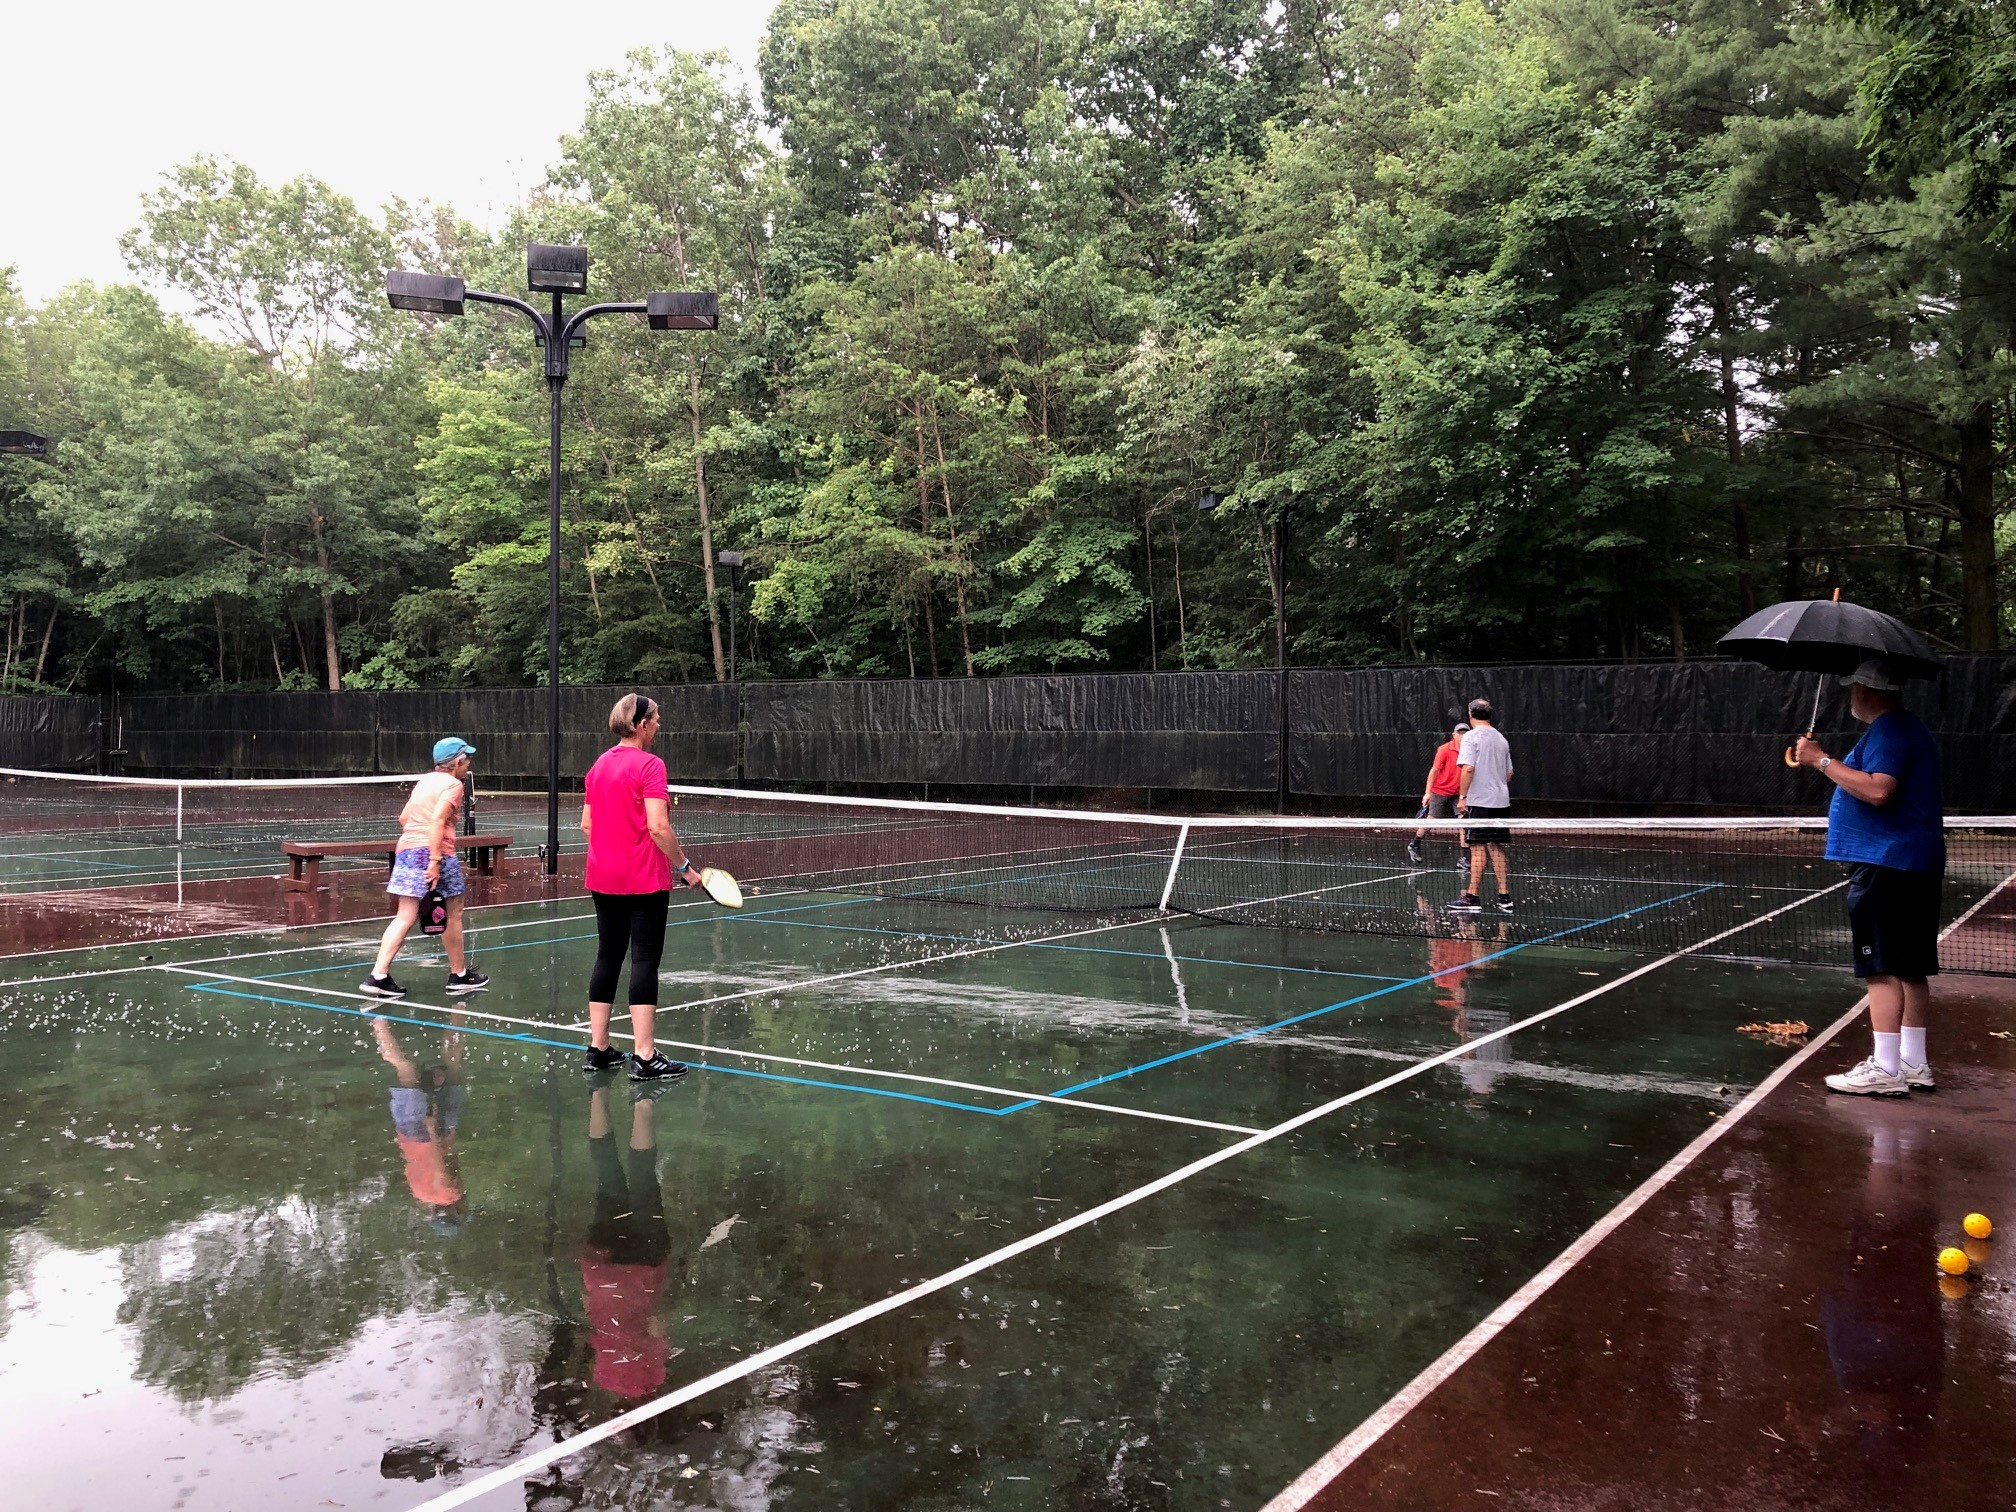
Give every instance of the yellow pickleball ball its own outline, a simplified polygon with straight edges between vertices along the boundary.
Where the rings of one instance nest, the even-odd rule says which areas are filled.
[[[1959,1276],[1965,1274],[1969,1268],[1970,1262],[1964,1251],[1956,1247],[1947,1247],[1940,1251],[1937,1262],[1940,1269],[1950,1275]]]
[[[1987,1216],[1978,1212],[1967,1214],[1963,1220],[1963,1229],[1969,1237],[1976,1239],[1988,1239],[1993,1231],[1993,1224]]]

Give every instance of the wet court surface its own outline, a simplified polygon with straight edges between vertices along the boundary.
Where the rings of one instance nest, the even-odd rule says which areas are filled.
[[[375,1016],[355,997],[376,919],[0,961],[0,1278],[0,1459],[24,1505],[52,1508],[412,1507],[722,1371],[727,1379],[555,1464],[513,1475],[475,1507],[1259,1507],[1778,1066],[1789,1052],[1735,1031],[1757,1018],[1830,1023],[1854,997],[1840,973],[1681,959],[1576,1003],[1650,962],[1630,955],[1517,943],[1491,920],[1448,940],[1337,938],[1188,922],[1085,925],[1054,915],[802,894],[761,897],[738,917],[698,905],[675,912],[666,952],[664,1042],[696,1070],[650,1100],[577,1069],[592,923],[580,898],[482,909],[474,945],[493,990],[451,1003],[438,961],[399,967],[413,996]],[[757,1356],[896,1297],[898,1305],[763,1362]],[[1208,1166],[1197,1163],[1333,1102],[1329,1114]],[[970,1276],[906,1296],[972,1262]]]

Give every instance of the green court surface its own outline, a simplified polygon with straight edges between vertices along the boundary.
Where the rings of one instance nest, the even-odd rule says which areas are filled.
[[[1631,955],[1516,943],[1491,919],[1441,941],[1293,934],[1184,921],[1099,925],[1051,914],[786,892],[731,916],[696,902],[672,916],[660,1040],[696,1069],[652,1099],[579,1071],[583,986],[594,947],[585,899],[472,913],[490,992],[451,1003],[438,958],[401,965],[412,996],[377,1016],[354,993],[376,931],[367,922],[0,961],[0,1431],[16,1504],[41,1508],[416,1507],[585,1432],[592,1442],[554,1464],[514,1470],[475,1507],[1257,1508],[1770,1072],[1786,1053],[1736,1030],[1754,1019],[1832,1020],[1855,996],[1844,974],[1683,957],[1556,1013],[1651,961]],[[1329,1114],[1196,1171],[1192,1164],[1335,1101]],[[595,1440],[596,1426],[653,1403],[634,1426]]]

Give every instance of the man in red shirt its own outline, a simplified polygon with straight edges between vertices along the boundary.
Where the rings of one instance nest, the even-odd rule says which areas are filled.
[[[1460,722],[1454,728],[1450,739],[1436,749],[1417,817],[1456,819],[1455,802],[1460,790],[1458,755],[1461,738],[1471,727]],[[1417,830],[1408,847],[1409,861],[1418,865],[1423,861],[1422,841],[1427,833],[1426,827]],[[1456,840],[1460,863],[1463,850],[1460,831],[1451,829],[1450,833]]]

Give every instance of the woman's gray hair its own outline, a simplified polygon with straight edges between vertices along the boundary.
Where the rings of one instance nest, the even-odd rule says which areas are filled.
[[[633,693],[620,697],[612,707],[609,717],[609,728],[619,739],[631,737],[658,709],[657,703],[645,694]]]

